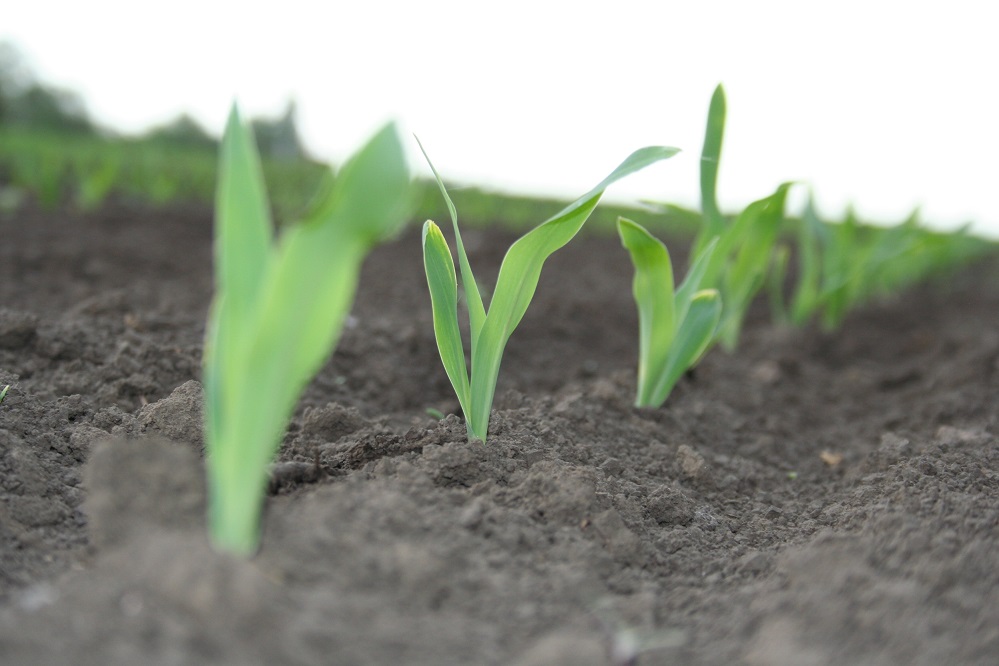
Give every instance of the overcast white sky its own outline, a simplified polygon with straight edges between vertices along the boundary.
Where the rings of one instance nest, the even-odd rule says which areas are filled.
[[[377,127],[393,117],[420,136],[444,178],[505,190],[575,196],[589,189],[634,149],[651,143],[682,147],[684,153],[614,187],[608,194],[617,200],[652,199],[694,204],[698,199],[698,160],[709,97],[718,81],[727,87],[729,112],[719,187],[722,206],[731,209],[770,193],[783,180],[805,180],[813,186],[822,212],[835,217],[852,201],[863,216],[887,222],[901,220],[919,203],[926,219],[948,227],[974,220],[977,229],[999,236],[999,88],[995,71],[999,50],[990,4],[981,0],[921,1],[674,1],[558,2],[511,0],[490,4],[455,0],[250,3],[178,0],[168,3],[33,0],[7,3],[0,15],[0,37],[17,45],[43,80],[80,91],[97,121],[123,130],[139,130],[188,110],[214,132],[220,130],[233,97],[247,114],[278,114],[289,98],[297,99],[304,142],[317,156],[339,161]],[[411,163],[424,171],[414,144]]]

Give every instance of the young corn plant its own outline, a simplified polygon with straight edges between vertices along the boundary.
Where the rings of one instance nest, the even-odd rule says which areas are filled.
[[[724,308],[717,334],[718,339],[728,352],[736,347],[748,307],[765,283],[772,266],[779,265],[781,258],[776,245],[784,217],[784,210],[787,194],[792,184],[785,183],[769,196],[752,203],[736,216],[732,224],[717,237],[718,245],[706,271],[703,286],[717,288],[722,296]]]
[[[635,407],[661,407],[684,372],[695,365],[713,343],[722,313],[722,301],[718,290],[700,288],[718,245],[717,239],[710,240],[693,263],[684,281],[674,294],[674,281],[671,260],[666,246],[640,225],[622,217],[618,221],[618,230],[623,246],[629,251],[634,267],[633,294],[639,313],[639,350],[638,383]]]
[[[411,197],[410,176],[395,126],[387,125],[344,165],[332,185],[302,222],[286,229],[275,239],[259,158],[252,136],[233,108],[222,143],[216,200],[215,253],[216,290],[206,330],[203,374],[206,398],[206,443],[210,534],[217,549],[247,557],[256,550],[269,465],[276,453],[301,391],[335,347],[354,296],[361,263],[371,247],[396,232],[406,220]]]
[[[534,295],[545,260],[574,237],[596,206],[607,187],[616,181],[653,163],[673,156],[679,150],[666,147],[646,147],[635,152],[595,187],[548,220],[523,236],[510,247],[502,263],[495,288],[487,310],[468,261],[458,226],[456,211],[439,175],[431,166],[450,213],[457,249],[462,286],[467,304],[471,335],[471,375],[467,369],[464,349],[459,330],[457,308],[458,300],[457,275],[450,249],[439,227],[429,219],[424,226],[422,239],[425,267],[432,304],[435,334],[442,362],[464,412],[469,441],[486,441],[495,388],[504,349],[511,335],[523,317]]]
[[[717,181],[724,130],[726,111],[724,89],[720,84],[714,92],[710,105],[701,160],[700,173],[703,225],[695,241],[692,256],[695,263],[711,241],[717,240],[717,246],[705,271],[702,288],[716,288],[721,296],[723,310],[716,335],[726,350],[731,351],[736,346],[748,307],[765,282],[772,263],[780,260],[775,255],[775,247],[783,219],[785,202],[791,183],[782,184],[769,196],[752,203],[730,223],[721,213],[717,203]]]
[[[9,390],[10,386],[11,385],[6,385],[1,389],[0,390],[0,404],[2,404]]]

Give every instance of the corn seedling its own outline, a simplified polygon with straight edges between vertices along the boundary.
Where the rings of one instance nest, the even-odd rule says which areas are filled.
[[[737,216],[733,223],[718,236],[718,245],[706,272],[703,286],[717,288],[722,296],[724,308],[717,335],[723,347],[730,352],[735,348],[749,305],[764,285],[772,265],[780,263],[780,256],[775,247],[783,220],[786,197],[791,184],[782,184],[774,194],[752,203]]]
[[[7,385],[0,389],[0,403],[1,405],[6,396],[11,385]]]
[[[702,287],[718,289],[721,295],[723,310],[717,333],[718,339],[727,350],[731,351],[736,346],[746,312],[753,299],[763,286],[772,262],[777,239],[783,219],[785,202],[790,183],[781,184],[773,194],[752,203],[730,223],[721,213],[717,203],[717,180],[724,130],[726,110],[724,90],[720,84],[712,95],[700,167],[700,174],[703,226],[695,241],[692,256],[695,263],[711,240],[717,239],[717,246],[706,270]]]
[[[439,227],[429,219],[424,226],[422,239],[425,267],[432,303],[435,334],[442,362],[464,412],[469,440],[486,441],[491,410],[502,356],[508,340],[525,313],[535,292],[545,260],[574,237],[597,205],[606,188],[616,181],[653,163],[673,156],[679,150],[666,147],[647,147],[634,152],[615,170],[595,187],[548,220],[523,236],[510,247],[502,263],[488,312],[469,264],[458,227],[456,211],[438,173],[431,166],[449,210],[455,237],[462,285],[467,303],[471,334],[471,376],[466,368],[464,348],[459,331],[457,309],[457,275],[450,249]]]
[[[258,544],[260,518],[268,472],[301,391],[335,347],[354,296],[360,265],[370,248],[398,230],[405,221],[411,197],[410,178],[396,129],[387,125],[343,166],[332,186],[303,221],[284,230],[275,242],[259,157],[250,132],[233,109],[222,144],[216,204],[215,256],[216,292],[209,316],[204,351],[204,381],[206,397],[206,440],[210,531],[216,548],[241,555],[252,555]]]
[[[629,251],[634,266],[633,295],[638,307],[640,325],[638,383],[635,405],[639,407],[658,407],[662,405],[683,373],[694,365],[706,352],[714,340],[722,312],[721,298],[717,289],[700,289],[703,279],[717,248],[718,240],[709,241],[692,265],[683,283],[674,294],[672,265],[667,247],[641,226],[622,217],[617,224],[623,246]]]

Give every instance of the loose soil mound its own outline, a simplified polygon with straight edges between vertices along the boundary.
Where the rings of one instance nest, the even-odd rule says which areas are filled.
[[[29,210],[0,218],[0,384],[14,384],[0,410],[0,662],[14,664],[286,663],[291,664],[990,664],[999,652],[999,401],[999,284],[993,262],[855,313],[835,335],[775,328],[764,311],[753,313],[737,353],[712,352],[660,410],[631,408],[637,341],[629,259],[614,238],[582,236],[548,261],[535,301],[506,353],[488,445],[468,444],[458,416],[435,421],[426,410],[458,410],[437,356],[416,231],[376,251],[365,265],[357,304],[335,355],[307,390],[275,467],[262,550],[251,562],[214,555],[204,539],[200,365],[204,315],[211,295],[210,211],[199,208],[148,209],[119,203],[85,216]],[[481,276],[494,275],[511,236],[469,229],[469,254]]]

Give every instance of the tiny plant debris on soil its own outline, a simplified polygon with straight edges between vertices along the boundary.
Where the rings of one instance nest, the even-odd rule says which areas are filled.
[[[716,256],[732,221],[720,214],[711,236],[690,254],[692,213],[669,208],[669,220],[686,220],[685,235],[637,211],[616,235],[613,222],[587,227],[546,260],[496,378],[486,447],[469,439],[461,407],[436,345],[418,220],[368,253],[335,352],[302,388],[298,404],[265,381],[242,387],[242,409],[277,411],[290,422],[266,454],[273,457],[259,548],[251,559],[216,552],[207,533],[205,390],[201,383],[206,314],[213,300],[213,209],[204,199],[129,197],[97,168],[84,211],[59,195],[60,151],[50,149],[38,169],[53,201],[0,168],[0,188],[20,187],[19,201],[0,207],[0,387],[13,386],[0,409],[0,664],[151,664],[623,664],[994,664],[999,611],[999,258],[993,245],[965,234],[930,232],[912,221],[885,230],[850,216],[842,226],[817,219],[787,220],[768,257],[769,303],[751,298],[739,316],[737,353],[684,354],[680,366],[696,356],[696,371],[678,376],[663,407],[634,409],[636,387],[653,383],[663,352],[643,345],[659,327],[656,296],[678,302],[701,256]],[[463,253],[482,275],[497,274],[509,247],[535,222],[562,209],[519,199],[490,204],[481,211],[518,211],[513,227],[462,224]],[[670,289],[647,295],[632,247],[649,254],[648,273]],[[717,295],[723,305],[733,282],[722,279],[691,291]],[[0,161],[22,142],[18,133],[0,131]],[[688,266],[679,290],[672,287],[673,266]],[[649,360],[643,385],[634,360]],[[256,472],[247,496],[259,498]],[[297,308],[286,325],[303,323]]]

